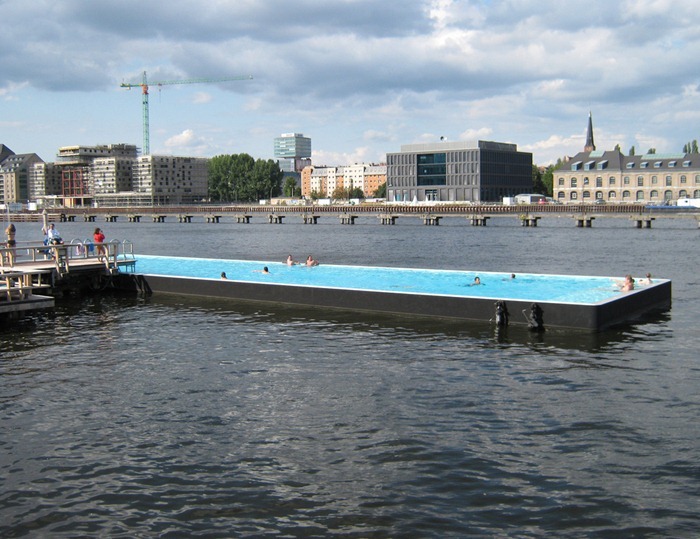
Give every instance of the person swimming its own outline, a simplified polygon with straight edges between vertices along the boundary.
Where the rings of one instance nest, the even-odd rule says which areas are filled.
[[[308,255],[305,265],[310,267],[313,266],[318,266],[319,264],[320,263],[316,260],[310,255]]]
[[[474,279],[474,281],[468,286],[477,286],[482,285],[480,278],[481,277],[476,276]]]

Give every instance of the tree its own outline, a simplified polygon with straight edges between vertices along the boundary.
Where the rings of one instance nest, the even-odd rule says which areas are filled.
[[[647,155],[654,154],[656,153],[656,149],[655,148],[651,148],[647,150]]]
[[[362,189],[358,187],[354,187],[349,190],[348,194],[348,198],[351,199],[364,199],[365,195]]]
[[[548,194],[545,186],[543,182],[542,174],[538,166],[533,164],[532,167],[532,174],[533,192],[540,194]]]
[[[683,153],[686,154],[695,154],[699,153],[698,148],[698,143],[696,139],[684,145],[683,149]]]
[[[621,153],[621,147],[619,143],[615,145],[614,150],[620,153]]]
[[[283,192],[285,196],[290,197],[301,196],[301,189],[297,185],[296,181],[292,176],[288,176],[284,183]]]
[[[378,187],[372,195],[376,198],[386,198],[386,191],[387,187],[386,186],[386,182],[385,182]]]
[[[276,162],[272,160],[255,160],[248,154],[219,155],[209,161],[209,195],[212,200],[221,202],[240,201],[248,202],[270,197],[279,194],[281,181],[283,173]]]
[[[634,156],[635,154],[635,149],[634,145],[630,148],[629,152],[629,156]]]

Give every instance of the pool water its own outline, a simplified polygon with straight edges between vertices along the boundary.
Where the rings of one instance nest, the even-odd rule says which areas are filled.
[[[283,263],[270,262],[143,255],[138,254],[134,272],[139,274],[189,277],[201,279],[220,279],[221,272],[225,272],[229,280],[262,283],[302,286],[465,297],[470,297],[581,304],[595,304],[617,298],[628,292],[620,292],[618,284],[621,278],[593,276],[553,275],[541,274],[518,274],[512,279],[511,273],[479,272],[464,270],[443,270],[334,265],[322,265],[311,267],[300,265],[289,266]],[[476,276],[480,279],[482,285],[473,285]],[[261,272],[265,266],[270,270],[268,274]]]

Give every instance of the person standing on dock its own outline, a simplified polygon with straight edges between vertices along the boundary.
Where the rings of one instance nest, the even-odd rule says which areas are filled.
[[[106,250],[103,244],[105,240],[105,236],[102,230],[98,226],[94,232],[93,237],[96,247],[98,259],[100,259],[104,256],[106,256]]]
[[[5,233],[7,238],[6,242],[6,246],[8,250],[4,252],[5,257],[8,266],[13,267],[15,262],[15,255],[16,239],[15,241],[16,227],[11,222],[5,230]]]

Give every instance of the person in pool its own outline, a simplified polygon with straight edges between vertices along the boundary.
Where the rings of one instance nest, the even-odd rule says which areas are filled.
[[[482,285],[480,278],[481,277],[476,276],[474,279],[474,281],[468,286],[477,286]]]
[[[621,285],[620,288],[621,291],[630,291],[634,290],[634,280],[630,274],[629,274],[625,276],[624,280]]]
[[[293,255],[289,254],[286,260],[286,264],[290,266],[299,264],[297,263],[299,262],[294,261],[292,256]]]
[[[310,255],[308,255],[305,265],[310,267],[319,265],[319,262],[316,260]]]

